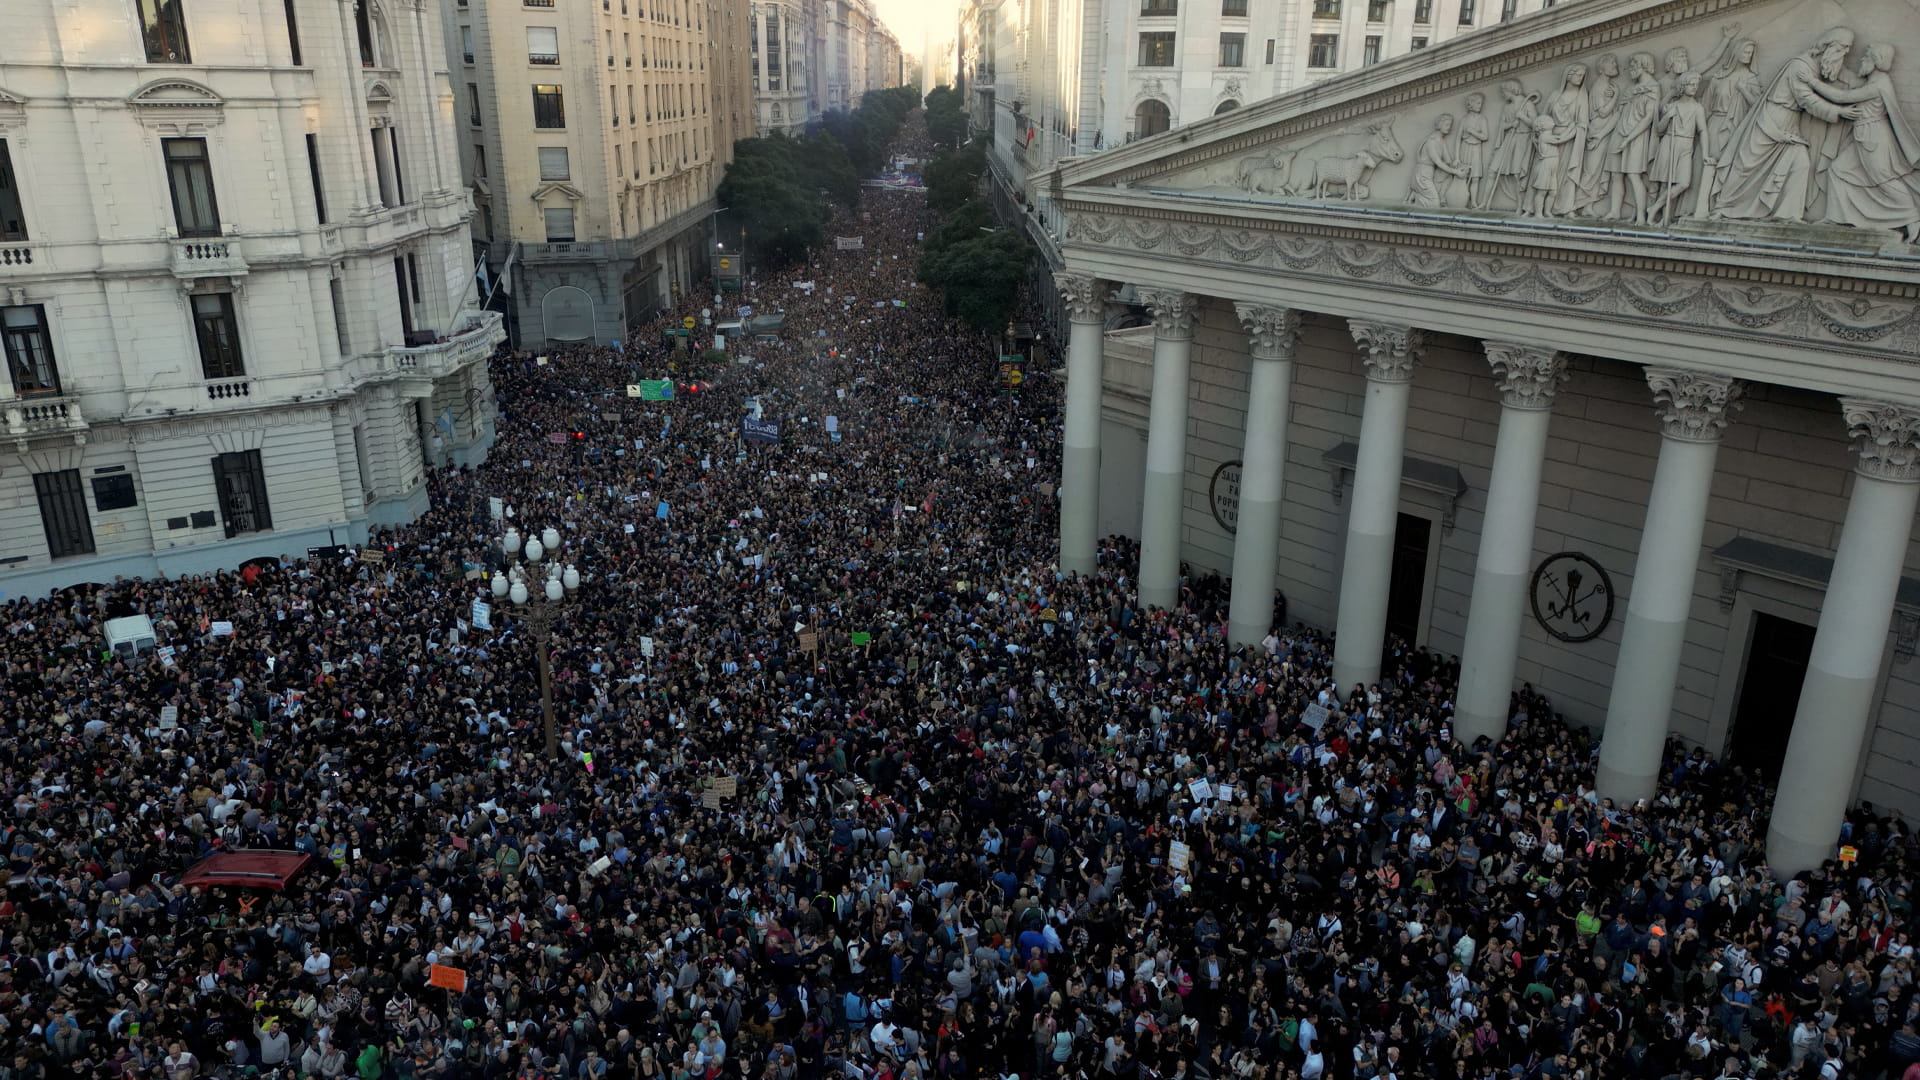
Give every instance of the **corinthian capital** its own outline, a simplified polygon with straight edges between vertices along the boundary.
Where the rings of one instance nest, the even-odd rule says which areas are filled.
[[[1198,298],[1190,294],[1177,290],[1155,289],[1141,289],[1138,296],[1153,315],[1156,337],[1181,338],[1190,336],[1197,312]]]
[[[1565,354],[1547,348],[1488,341],[1483,344],[1504,405],[1513,408],[1542,410],[1551,408],[1557,390],[1568,378]]]
[[[1904,483],[1920,482],[1920,411],[1891,403],[1843,397],[1840,402],[1856,452],[1855,470],[1863,476]]]
[[[1649,367],[1645,371],[1645,378],[1652,391],[1663,434],[1668,437],[1691,442],[1717,442],[1736,411],[1743,407],[1744,384],[1730,377],[1679,369]]]
[[[1297,310],[1260,304],[1236,303],[1234,310],[1249,334],[1251,355],[1256,359],[1291,359],[1300,328],[1300,316]]]
[[[1389,324],[1349,320],[1350,331],[1361,352],[1370,380],[1393,383],[1411,381],[1413,368],[1424,348],[1424,332],[1416,328]]]
[[[1102,320],[1104,301],[1099,294],[1099,279],[1091,275],[1072,273],[1056,273],[1053,280],[1059,291],[1070,320],[1074,322],[1097,322]]]

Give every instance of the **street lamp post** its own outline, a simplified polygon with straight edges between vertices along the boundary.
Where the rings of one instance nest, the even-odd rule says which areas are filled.
[[[577,594],[583,579],[575,566],[559,558],[562,539],[558,530],[549,526],[538,536],[530,536],[523,541],[517,529],[510,527],[499,543],[508,563],[504,571],[494,576],[491,588],[496,600],[509,600],[513,611],[526,623],[536,646],[546,753],[551,760],[559,757],[559,742],[552,697],[550,649],[553,625],[568,599]],[[530,589],[529,579],[536,581]]]

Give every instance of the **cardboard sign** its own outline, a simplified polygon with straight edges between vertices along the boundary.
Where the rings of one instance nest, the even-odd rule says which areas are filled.
[[[723,808],[722,798],[718,793],[709,790],[702,793],[702,804],[704,808],[717,810]]]
[[[467,973],[462,969],[439,964],[430,965],[429,986],[442,988],[457,993],[466,991]]]
[[[1189,845],[1181,841],[1170,841],[1169,856],[1169,864],[1172,869],[1178,872],[1185,872],[1191,869],[1191,850]]]
[[[711,790],[724,797],[732,797],[736,795],[738,783],[737,778],[732,776],[718,777],[713,780]]]
[[[362,548],[357,555],[361,562],[375,564],[386,562],[386,553],[383,549],[375,548]]]
[[[798,634],[799,646],[805,653],[812,654],[817,653],[818,641],[818,633],[814,631],[803,631]]]

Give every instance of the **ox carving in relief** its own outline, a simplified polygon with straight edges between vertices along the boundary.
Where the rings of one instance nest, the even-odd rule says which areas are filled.
[[[1397,164],[1405,158],[1394,131],[1394,118],[1390,116],[1361,126],[1317,139],[1298,146],[1281,148],[1241,161],[1238,172],[1239,187],[1252,194],[1279,195],[1324,199],[1336,194],[1349,201],[1366,200],[1370,195],[1369,183],[1373,173],[1381,164]]]

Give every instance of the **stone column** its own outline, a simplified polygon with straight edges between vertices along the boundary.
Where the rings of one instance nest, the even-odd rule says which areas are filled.
[[[1718,447],[1726,425],[1742,403],[1743,385],[1730,377],[1673,369],[1648,368],[1645,372],[1660,417],[1662,441],[1632,578],[1631,592],[1613,678],[1596,777],[1597,790],[1621,806],[1654,796],[1687,629]]]
[[[1498,740],[1506,729],[1533,551],[1533,536],[1554,394],[1567,377],[1565,355],[1550,349],[1486,341],[1485,348],[1503,401],[1469,608],[1455,718],[1455,736],[1467,746],[1483,735]]]
[[[1245,424],[1229,618],[1229,642],[1235,646],[1260,643],[1271,628],[1293,367],[1293,353],[1299,330],[1299,312],[1289,309],[1242,303],[1235,310],[1247,329],[1252,360]]]
[[[1817,866],[1833,852],[1866,740],[1895,600],[1920,490],[1920,411],[1882,402],[1843,398],[1840,403],[1857,451],[1854,482],[1818,622],[1770,824],[1766,851],[1771,869],[1782,877]]]
[[[1141,289],[1140,296],[1154,317],[1155,338],[1138,581],[1139,606],[1172,608],[1178,601],[1181,529],[1185,486],[1190,354],[1198,298],[1175,290]]]
[[[1059,570],[1064,574],[1092,575],[1097,559],[1103,340],[1103,306],[1098,279],[1088,275],[1060,273],[1054,276],[1070,319],[1060,500],[1060,541]]]
[[[1386,616],[1404,456],[1405,427],[1414,364],[1424,344],[1422,331],[1413,328],[1350,320],[1350,328],[1367,369],[1366,396],[1351,493],[1337,620],[1333,674],[1343,697],[1356,684],[1372,684],[1378,680],[1384,643]]]

